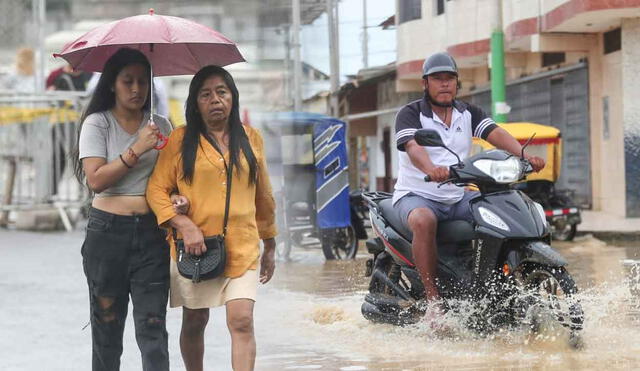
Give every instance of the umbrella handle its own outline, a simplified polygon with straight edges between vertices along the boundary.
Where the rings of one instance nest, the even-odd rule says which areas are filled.
[[[154,148],[158,150],[161,150],[166,147],[169,138],[161,133],[158,133],[157,136],[158,142]]]
[[[164,135],[160,132],[156,133],[157,138],[157,142],[155,146],[154,147],[155,149],[160,150],[164,148],[167,145],[168,141],[168,137]],[[150,119],[149,121],[149,125],[157,125]]]

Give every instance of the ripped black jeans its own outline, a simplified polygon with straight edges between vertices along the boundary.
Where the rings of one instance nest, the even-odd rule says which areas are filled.
[[[119,370],[122,351],[123,335],[130,294],[132,301],[136,338],[142,357],[143,371],[156,371],[169,370],[168,347],[168,336],[165,322],[169,283],[169,248],[163,231],[159,229],[154,215],[122,216],[91,208],[89,214],[86,236],[82,249],[83,265],[89,288],[92,337],[92,367],[93,371],[104,370]]]

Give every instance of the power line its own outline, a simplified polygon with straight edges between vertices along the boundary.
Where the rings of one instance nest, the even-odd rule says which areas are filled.
[[[351,21],[339,22],[339,25],[360,24],[362,23],[362,20],[353,20],[355,21]],[[325,24],[311,24],[309,25],[304,25],[303,28],[321,27],[325,28],[328,26]],[[383,18],[373,19],[368,19],[368,22],[381,22],[389,18],[387,17]],[[378,26],[368,26],[368,28],[376,28],[380,26]],[[363,27],[358,27],[361,28]]]
[[[374,55],[391,53],[395,53],[397,51],[395,50],[386,50],[382,51],[369,51],[368,55]],[[362,53],[351,53],[347,54],[341,54],[340,56],[341,58],[348,57],[346,58],[357,57],[361,57],[362,55]]]

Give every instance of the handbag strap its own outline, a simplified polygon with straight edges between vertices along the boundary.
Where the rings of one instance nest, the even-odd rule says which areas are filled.
[[[229,212],[231,192],[232,175],[233,163],[231,160],[228,166],[226,161],[216,141],[212,140],[205,133],[205,137],[214,148],[222,157],[225,168],[227,175],[226,186],[226,190],[225,211],[223,224],[222,237],[226,236],[227,227]],[[177,240],[177,232],[175,228],[172,228],[174,242]]]
[[[230,202],[231,192],[232,172],[233,164],[231,160],[228,167],[225,160],[223,155],[223,160],[227,174],[226,194],[225,207],[225,212],[223,226],[223,230],[222,237],[226,236]],[[222,157],[222,153],[221,154]]]

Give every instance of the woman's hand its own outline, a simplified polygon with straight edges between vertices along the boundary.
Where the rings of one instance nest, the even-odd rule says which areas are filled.
[[[177,214],[185,215],[187,214],[190,207],[190,203],[187,197],[177,194],[172,194],[170,197],[174,210]]]
[[[138,139],[132,147],[135,153],[139,156],[155,147],[158,141],[158,135],[160,132],[158,126],[154,122],[150,122],[150,123],[144,126],[138,133]]]
[[[264,247],[264,251],[261,258],[260,276],[259,279],[262,284],[269,282],[272,277],[274,273],[275,267],[275,250],[276,244],[274,238],[263,240]]]
[[[204,242],[204,238],[202,232],[195,224],[191,223],[191,225],[179,229],[180,233],[182,234],[185,248],[185,252],[189,254],[199,256],[206,252],[206,246]]]

